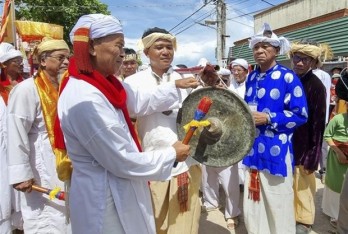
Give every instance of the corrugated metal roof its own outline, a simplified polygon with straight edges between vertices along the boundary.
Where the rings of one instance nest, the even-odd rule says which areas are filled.
[[[343,56],[348,57],[348,17],[344,17],[329,21],[328,21],[308,27],[304,28],[294,31],[282,34],[291,41],[294,41],[305,38],[309,38],[314,40],[320,43],[325,43],[329,44],[333,52],[335,57],[339,56]],[[247,43],[240,46],[236,46],[232,47],[232,56],[235,58],[242,58],[246,59],[250,63],[254,63],[253,54]],[[285,56],[279,56],[278,61],[286,60],[289,59]]]

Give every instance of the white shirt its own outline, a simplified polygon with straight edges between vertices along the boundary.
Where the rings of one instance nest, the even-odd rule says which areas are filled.
[[[320,69],[316,69],[312,71],[314,72],[313,73],[321,80],[325,87],[326,91],[326,122],[324,123],[328,123],[329,117],[330,98],[330,96],[331,80],[331,76],[326,72]]]
[[[139,137],[142,141],[143,151],[150,151],[159,149],[170,146],[178,140],[177,131],[176,120],[179,109],[175,109],[168,115],[161,112],[156,112],[150,115],[136,117]],[[152,72],[151,66],[145,70],[134,74],[124,80],[124,82],[135,88],[146,89],[152,89],[158,86],[158,84],[168,83],[168,82],[184,78],[178,73],[171,68],[161,77],[159,77]],[[198,162],[191,157],[188,157],[186,161],[178,163],[177,166],[172,168],[172,176],[175,176],[184,172],[188,171],[190,166],[194,164],[198,164]],[[191,89],[180,89],[181,99],[185,99],[191,91]]]
[[[9,180],[10,184],[16,184],[34,178],[36,184],[46,188],[52,189],[59,186],[64,191],[64,183],[58,179],[56,171],[56,163],[54,154],[49,139],[37,89],[33,78],[29,78],[20,83],[13,88],[10,94],[8,106],[8,135],[8,150]],[[65,202],[57,199],[50,200],[48,195],[33,191],[29,193],[20,192],[21,207],[24,223],[24,229],[25,233],[52,233],[52,222],[55,222],[56,232],[67,233],[67,227],[65,223]]]
[[[238,97],[244,98],[246,90],[246,83],[245,81],[241,83],[237,83],[235,79],[233,77],[231,80],[231,85],[230,83],[229,89],[238,94],[240,96]]]
[[[7,149],[7,138],[6,115],[6,106],[2,97],[0,95],[0,192],[0,223],[5,220],[10,218],[11,214],[11,187],[8,180]],[[12,230],[8,230],[9,232]]]
[[[115,230],[114,233],[156,233],[148,181],[155,180],[166,180],[170,178],[170,174],[177,154],[172,146],[161,150],[140,153],[130,133],[121,109],[115,109],[107,99],[98,89],[84,81],[75,79],[71,77],[59,99],[58,106],[58,113],[65,139],[68,152],[73,164],[73,170],[70,197],[71,223],[73,233],[93,234],[102,232],[107,192],[110,188],[120,222],[123,230]],[[123,84],[127,93],[127,103],[130,114],[150,114],[157,110],[162,111],[179,107],[180,95],[172,82],[155,89],[139,92],[130,88],[128,84]]]

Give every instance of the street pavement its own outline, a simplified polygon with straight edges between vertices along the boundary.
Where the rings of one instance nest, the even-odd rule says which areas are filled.
[[[207,213],[201,213],[199,232],[199,234],[247,234],[243,219],[243,215],[240,216],[240,222],[238,227],[234,230],[227,230],[226,223],[224,217],[224,202],[225,196],[222,188],[220,186],[220,203],[222,206],[221,210],[210,211]],[[333,229],[329,222],[329,217],[322,213],[321,206],[322,197],[324,185],[321,182],[319,178],[316,178],[317,189],[315,201],[316,207],[316,213],[315,222],[311,234],[323,234],[332,233]],[[242,204],[243,194],[241,192],[240,201],[240,206],[242,210]],[[247,188],[245,191],[247,192]]]

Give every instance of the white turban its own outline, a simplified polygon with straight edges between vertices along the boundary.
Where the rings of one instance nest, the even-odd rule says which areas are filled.
[[[246,69],[247,71],[248,69],[248,62],[244,59],[236,59],[231,62],[231,67],[236,66],[237,66],[237,65],[242,67]]]
[[[262,42],[266,42],[271,44],[272,46],[281,48],[280,49],[280,55],[282,55],[286,53],[290,48],[290,44],[288,40],[284,37],[279,37],[272,31],[270,26],[268,23],[264,23],[263,28],[256,35],[252,36],[250,40],[249,41],[249,46],[252,50],[256,44]]]
[[[18,57],[23,57],[22,53],[18,50],[16,50],[14,46],[8,43],[4,42],[3,41],[0,45],[0,63],[3,63],[13,58]]]
[[[227,76],[231,75],[231,71],[228,69],[224,68],[220,68],[218,72],[216,73],[222,76]]]
[[[70,37],[71,42],[73,43],[74,39],[74,34],[77,29],[82,28],[87,28],[90,30],[89,35],[89,39],[94,39],[103,37],[114,34],[123,34],[123,31],[122,26],[119,20],[113,16],[109,15],[97,14],[91,14],[87,15],[81,16],[73,28],[69,35]]]
[[[201,58],[199,61],[197,66],[202,66],[202,67],[206,66],[209,62],[206,58]]]
[[[94,39],[105,37],[110,35],[119,34],[123,34],[122,26],[119,20],[113,16],[100,14],[88,14],[80,17],[70,33],[70,39],[73,45],[75,61],[78,68],[80,72],[85,73],[92,73],[93,69],[90,58],[89,49],[89,40]]]

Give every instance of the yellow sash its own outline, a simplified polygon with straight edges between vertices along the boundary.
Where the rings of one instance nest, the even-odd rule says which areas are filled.
[[[56,157],[56,166],[58,177],[61,181],[65,181],[71,178],[72,169],[72,165],[70,160],[67,154],[66,150],[59,149],[54,147],[54,124],[57,112],[58,92],[54,87],[49,80],[42,71],[39,71],[36,78],[34,80],[36,86],[38,91],[39,95],[46,127],[51,145],[54,153]]]

